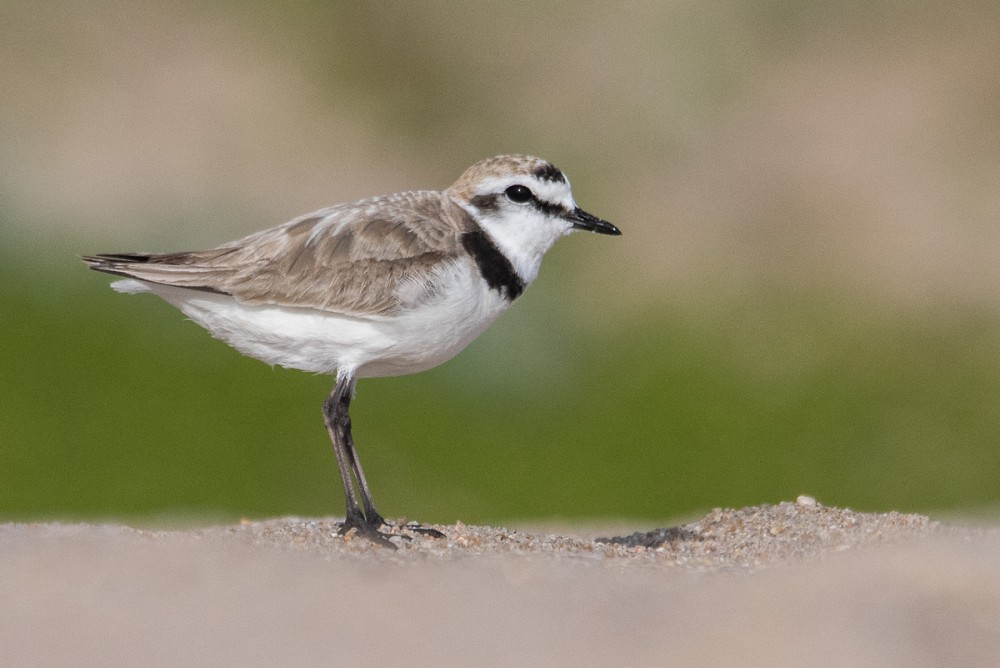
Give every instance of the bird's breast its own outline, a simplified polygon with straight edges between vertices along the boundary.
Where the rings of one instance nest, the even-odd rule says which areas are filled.
[[[419,302],[402,307],[392,314],[372,323],[380,331],[381,346],[371,352],[370,359],[359,365],[356,372],[359,377],[401,375],[426,370],[451,359],[489,327],[510,305],[511,301],[488,283],[473,267],[459,266],[451,270],[449,279],[438,283],[430,296],[425,296]]]

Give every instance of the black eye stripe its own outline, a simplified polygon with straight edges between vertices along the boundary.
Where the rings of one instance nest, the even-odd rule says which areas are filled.
[[[497,211],[500,207],[499,196],[494,193],[489,194],[475,195],[470,201],[471,204],[481,211]]]
[[[565,215],[567,212],[563,206],[542,200],[535,196],[534,195],[530,201],[530,205],[547,216],[555,217]]]
[[[505,189],[504,193],[510,201],[520,204],[527,204],[539,211],[548,216],[558,216],[566,214],[567,210],[560,205],[551,203],[541,199],[529,188],[520,184],[516,184]]]
[[[503,198],[498,192],[474,196],[469,202],[478,209],[484,212],[495,212],[501,209],[503,202]],[[524,203],[534,208],[547,216],[563,216],[569,213],[563,206],[542,200],[532,193],[531,198]]]

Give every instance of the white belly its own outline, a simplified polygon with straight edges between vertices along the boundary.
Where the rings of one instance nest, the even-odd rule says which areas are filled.
[[[393,315],[349,316],[299,308],[245,305],[226,295],[135,281],[123,281],[120,290],[139,291],[137,283],[170,303],[217,338],[224,341],[244,354],[270,364],[311,372],[366,377],[402,375],[427,370],[452,358],[480,334],[509,306],[509,302],[487,286],[478,275],[469,274],[466,280],[457,281],[432,301]]]

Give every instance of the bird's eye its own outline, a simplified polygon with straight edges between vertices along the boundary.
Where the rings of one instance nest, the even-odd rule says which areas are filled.
[[[533,194],[530,189],[522,185],[512,185],[505,190],[505,194],[510,201],[521,204],[528,202],[533,198]]]

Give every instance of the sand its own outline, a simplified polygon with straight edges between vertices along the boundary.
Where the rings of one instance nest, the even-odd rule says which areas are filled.
[[[175,531],[146,531],[119,525],[67,524],[0,524],[0,664],[16,666],[340,665],[471,666],[1000,666],[1000,529],[944,524],[919,515],[862,513],[826,507],[805,496],[795,502],[715,512],[686,525],[618,536],[570,530],[527,531],[462,525],[436,526],[447,538],[393,538],[399,549],[389,550],[352,535],[336,536],[336,520],[290,518]]]

